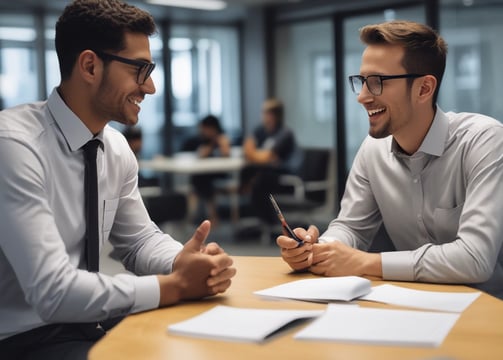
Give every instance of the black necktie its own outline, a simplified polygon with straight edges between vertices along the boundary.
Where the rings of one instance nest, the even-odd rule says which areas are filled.
[[[85,178],[84,182],[85,192],[85,208],[86,230],[85,241],[86,239],[86,251],[87,269],[91,272],[98,272],[99,268],[99,236],[98,213],[98,196],[97,173],[96,159],[97,155],[97,149],[100,143],[100,140],[91,140],[83,146],[84,151],[85,169]]]

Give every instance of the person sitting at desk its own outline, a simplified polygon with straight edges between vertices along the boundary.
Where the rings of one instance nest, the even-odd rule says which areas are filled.
[[[284,123],[284,105],[279,99],[268,99],[263,103],[262,114],[262,124],[255,129],[252,135],[247,137],[243,145],[243,151],[247,164],[242,170],[240,178],[242,194],[251,193],[251,203],[255,215],[269,223],[277,222],[277,219],[269,201],[268,195],[280,189],[278,182],[279,176],[283,174],[297,173],[301,160],[294,134]]]
[[[499,121],[480,114],[443,112],[436,103],[440,85],[446,64],[447,45],[437,33],[426,25],[408,21],[394,21],[362,27],[359,38],[367,45],[362,56],[360,74],[349,77],[352,90],[357,94],[357,100],[366,108],[370,125],[369,134],[358,151],[347,181],[339,215],[320,237],[317,227],[311,226],[308,230],[296,229],[296,234],[306,242],[300,248],[295,240],[280,235],[277,239],[284,260],[295,270],[308,270],[316,274],[331,276],[354,275],[369,275],[391,280],[468,284],[503,299],[503,201],[503,187],[500,182],[503,177],[503,126]],[[397,251],[377,253],[366,252],[382,223]]]
[[[62,81],[52,92],[47,101],[19,106],[0,112],[0,295],[0,352],[2,359],[86,359],[89,348],[115,323],[126,315],[173,304],[186,299],[198,299],[226,291],[236,271],[232,266],[232,259],[215,243],[204,245],[210,229],[210,221],[203,222],[184,245],[165,234],[150,220],[137,187],[138,164],[122,133],[107,125],[113,119],[125,125],[136,125],[143,97],[156,91],[150,74],[154,70],[148,37],[155,32],[155,24],[151,14],[118,0],[76,0],[67,5],[57,22],[55,40]],[[122,262],[132,274],[107,275],[99,272],[99,250],[108,239],[118,252]]]
[[[225,133],[217,117],[212,115],[208,115],[201,120],[198,125],[198,135],[187,140],[181,149],[184,151],[196,151],[198,157],[202,158],[217,157],[229,157],[231,152],[231,147],[229,138]],[[203,201],[209,218],[215,226],[218,222],[218,214],[215,201],[215,187],[214,182],[219,179],[226,178],[228,174],[222,173],[204,174],[192,175],[190,179],[192,186],[197,197]]]
[[[143,145],[143,134],[142,129],[138,126],[126,126],[122,132],[135,156],[139,160]],[[144,176],[141,171],[139,171],[138,178],[138,187],[159,186],[159,179],[154,177],[149,178]]]

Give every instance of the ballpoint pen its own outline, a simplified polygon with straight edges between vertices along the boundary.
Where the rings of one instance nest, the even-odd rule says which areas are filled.
[[[280,221],[283,229],[284,234],[292,238],[298,242],[298,247],[303,245],[304,243],[302,240],[297,237],[286,221],[279,207],[272,194],[269,194],[269,198]]]

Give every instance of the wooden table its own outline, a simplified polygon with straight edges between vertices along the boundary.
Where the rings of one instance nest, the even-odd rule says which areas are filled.
[[[257,344],[201,339],[168,334],[166,329],[169,324],[188,319],[219,304],[240,307],[282,309],[324,309],[326,305],[296,301],[276,301],[264,300],[252,294],[253,291],[276,285],[285,282],[314,276],[309,274],[292,274],[288,266],[279,257],[233,257],[238,271],[231,287],[226,294],[202,301],[181,304],[171,307],[129,316],[93,347],[89,355],[89,360],[138,359],[144,360],[163,359],[177,359],[190,360],[195,359],[214,360],[236,359],[240,360],[293,359],[413,359],[418,360],[503,359],[503,301],[484,293],[462,313],[458,321],[439,348],[428,348],[377,346],[337,342],[305,341],[294,340],[292,336],[306,324],[297,326],[261,344]],[[423,290],[461,292],[474,290],[464,286],[387,282],[406,287]],[[360,306],[390,308],[396,308],[389,305],[360,301]],[[373,281],[374,285],[382,284],[382,281]]]

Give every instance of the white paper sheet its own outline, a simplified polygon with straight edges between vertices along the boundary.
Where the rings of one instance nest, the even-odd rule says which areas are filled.
[[[467,292],[463,293],[443,292],[426,291],[410,289],[398,286],[387,284],[373,287],[370,293],[359,298],[359,300],[366,300],[386,303],[401,306],[432,310],[452,312],[463,312],[480,294],[480,292]]]
[[[322,315],[324,310],[282,310],[238,308],[219,305],[199,315],[184,321],[168,326],[168,332],[175,334],[198,337],[235,341],[256,342],[260,342],[266,339],[272,334],[296,320],[311,318]]]
[[[302,300],[328,302],[331,301],[349,301],[371,292],[371,282],[367,279],[355,276],[345,276],[343,277],[330,277],[298,280],[286,283],[273,287],[253,292],[254,294],[262,296]]]
[[[344,306],[331,304],[323,315],[295,335],[295,339],[308,340],[317,340],[362,343],[377,345],[435,347],[440,346],[459,317],[459,314],[402,310],[377,309],[352,306]]]

